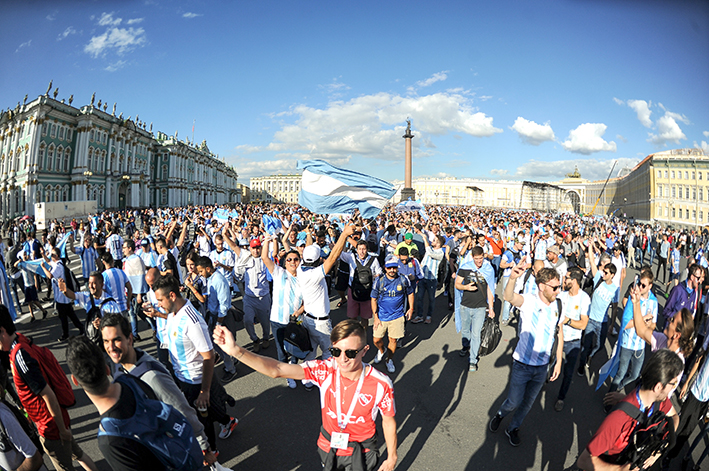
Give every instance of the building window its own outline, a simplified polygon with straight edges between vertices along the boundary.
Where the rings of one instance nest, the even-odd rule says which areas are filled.
[[[668,172],[666,169],[664,172],[664,178],[666,178],[667,180],[668,176]]]
[[[93,141],[94,139],[94,132],[92,129],[90,132],[90,141]]]
[[[664,216],[667,217],[668,215],[668,207],[665,207],[664,210]]]
[[[69,127],[66,132],[66,137],[67,141],[71,141],[72,137],[72,131]]]
[[[675,177],[675,171],[672,171],[671,174],[671,178],[674,179]]]
[[[699,201],[703,201],[703,190],[701,187],[699,190],[698,196],[699,194]]]
[[[53,167],[54,155],[54,147],[50,146],[47,153],[46,165],[45,166],[48,171],[52,171]]]
[[[695,186],[693,189],[692,187],[692,199],[695,200],[697,199],[697,191]]]
[[[692,171],[692,177],[691,177],[693,181],[695,178],[695,173],[696,172]]]
[[[684,177],[685,179],[689,179],[689,172],[687,171],[684,172]]]
[[[685,210],[686,218],[686,219],[690,219],[690,211],[691,210],[687,209]]]
[[[37,163],[41,169],[45,164],[44,159],[45,153],[45,149],[43,144],[41,147],[40,145],[38,156]]]
[[[59,139],[62,140],[64,139],[64,127],[60,127],[59,130]]]
[[[42,136],[46,136],[47,134],[49,123],[45,122],[42,126]]]
[[[662,172],[663,171],[659,170],[657,172],[657,177],[660,178],[662,177]]]
[[[698,179],[701,180],[702,180],[702,172],[700,172],[702,171],[698,172]]]
[[[687,187],[685,189],[685,199],[689,199],[690,197],[690,189],[691,188]]]
[[[671,189],[671,195],[673,198],[676,197],[676,187],[673,185]]]
[[[50,136],[51,138],[55,138],[56,136],[56,125],[52,124],[51,127],[51,131]]]
[[[661,197],[662,195],[662,185],[658,185],[657,190],[658,195]]]
[[[672,208],[672,218],[675,218],[676,217],[676,213],[675,208]]]
[[[703,220],[703,211],[700,211],[699,214],[699,221],[702,222]]]
[[[692,219],[696,219],[697,218],[697,214],[696,210],[692,210]]]
[[[70,150],[68,147],[65,152],[64,165],[64,172],[68,172],[69,171],[70,155]]]

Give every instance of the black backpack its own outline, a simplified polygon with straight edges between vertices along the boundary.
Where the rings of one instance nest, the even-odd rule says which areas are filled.
[[[66,284],[67,288],[74,292],[79,291],[80,285],[77,279],[72,270],[71,271],[63,261],[62,263],[64,273],[64,277]]]
[[[35,424],[29,421],[23,412],[13,405],[4,401],[0,401],[5,407],[11,411],[22,428],[25,433],[40,452],[40,454],[44,454],[44,449],[41,443]],[[6,452],[16,448],[10,440],[4,425],[0,420],[0,452]]]
[[[364,265],[359,262],[357,256],[355,256],[356,269],[353,277],[351,289],[354,300],[362,302],[365,301],[370,301],[371,297],[370,297],[373,284],[373,275],[371,267],[376,257],[370,256]]]
[[[676,439],[673,420],[660,410],[660,402],[654,402],[653,407],[653,413],[648,417],[637,407],[626,401],[622,401],[616,405],[615,410],[620,410],[637,422],[629,437],[628,446],[616,457],[615,463],[621,465],[631,463],[631,469],[636,468],[640,470],[646,469],[642,466],[647,459],[656,454],[663,454],[673,447]]]

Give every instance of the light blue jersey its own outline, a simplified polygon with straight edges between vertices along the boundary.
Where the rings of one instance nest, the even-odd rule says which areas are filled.
[[[589,312],[589,319],[602,323],[607,321],[608,317],[607,312],[609,306],[615,297],[619,289],[615,284],[608,284],[603,282],[594,290],[591,300],[591,306]],[[593,280],[594,288],[602,276],[602,271],[599,270]]]
[[[273,279],[273,291],[270,320],[280,324],[288,324],[290,316],[294,312],[300,308],[303,302],[302,292],[297,278],[278,265],[274,265],[274,269],[271,274]]]
[[[201,354],[211,351],[213,347],[209,336],[207,324],[203,318],[187,299],[185,305],[176,313],[168,316],[166,332],[168,339],[167,343],[175,375],[179,380],[190,384],[200,384],[202,380],[203,366],[204,361]]]
[[[121,269],[115,268],[110,268],[102,273],[104,281],[104,289],[117,303],[122,312],[128,310],[128,302],[125,290],[125,286],[129,281],[127,276]]]
[[[530,366],[539,366],[548,364],[550,360],[550,353],[553,346],[556,327],[560,320],[556,300],[547,305],[537,295],[525,294],[523,305],[519,308],[520,322],[518,343],[513,354],[515,360]]]
[[[636,351],[645,349],[646,343],[643,339],[638,336],[634,328],[625,328],[633,318],[633,303],[631,298],[628,298],[623,314],[621,346],[624,348]],[[648,299],[640,299],[640,307],[643,318],[651,314],[653,323],[657,322],[658,306],[658,301],[654,294],[650,291]]]

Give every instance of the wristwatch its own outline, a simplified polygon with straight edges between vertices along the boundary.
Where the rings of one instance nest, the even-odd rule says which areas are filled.
[[[567,318],[567,322],[566,320],[565,325],[570,325],[570,324],[572,320],[573,319]]]

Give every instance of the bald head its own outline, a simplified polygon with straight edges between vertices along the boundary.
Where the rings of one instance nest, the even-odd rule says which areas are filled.
[[[160,273],[158,269],[154,267],[150,267],[146,272],[145,276],[146,282],[151,289],[154,283],[158,278],[160,275]]]

